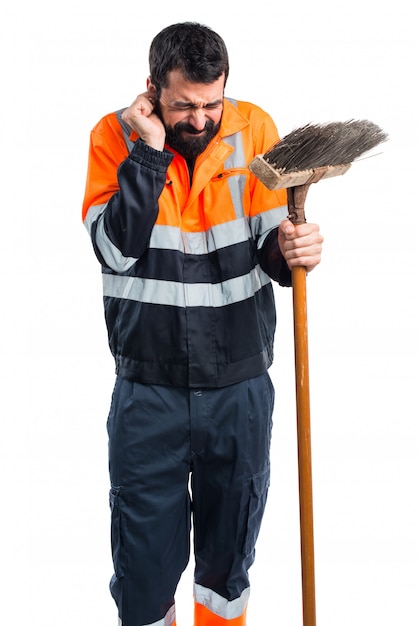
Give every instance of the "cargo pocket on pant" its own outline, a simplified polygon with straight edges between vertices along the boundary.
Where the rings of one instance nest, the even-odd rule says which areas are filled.
[[[249,500],[248,505],[247,528],[243,549],[244,556],[249,556],[253,552],[260,529],[266,503],[268,490],[270,483],[270,468],[262,472],[251,477]]]
[[[120,502],[120,487],[112,487],[109,494],[109,499],[111,514],[111,544],[112,556],[115,574],[117,578],[121,578],[124,576],[125,564],[125,549],[122,524]]]

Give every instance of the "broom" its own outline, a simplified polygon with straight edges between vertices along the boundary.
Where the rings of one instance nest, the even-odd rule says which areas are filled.
[[[387,135],[378,126],[367,120],[350,120],[346,122],[334,122],[323,124],[308,124],[291,132],[263,155],[257,155],[249,165],[249,169],[270,190],[287,188],[289,219],[295,225],[304,223],[306,219],[304,210],[306,197],[310,185],[324,179],[343,174],[348,170],[355,159],[387,139]],[[314,550],[310,419],[309,376],[306,294],[306,271],[303,266],[292,268],[293,308],[298,452],[300,531],[303,613],[303,626],[316,626]]]

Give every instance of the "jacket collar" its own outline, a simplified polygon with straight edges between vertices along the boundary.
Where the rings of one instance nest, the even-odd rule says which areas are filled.
[[[224,98],[224,103],[223,114],[220,131],[221,138],[229,136],[235,133],[239,132],[249,124],[248,120],[239,110],[236,105],[234,105],[232,101],[227,98]]]

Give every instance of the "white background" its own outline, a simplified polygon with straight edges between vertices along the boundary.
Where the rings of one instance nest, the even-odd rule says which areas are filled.
[[[251,3],[83,0],[69,3],[16,1],[1,8],[1,305],[0,309],[1,397],[0,475],[2,480],[0,622],[9,626],[116,626],[116,611],[107,589],[111,571],[109,531],[106,419],[114,377],[102,313],[100,269],[80,219],[90,130],[102,115],[129,104],[145,87],[148,48],[153,36],[167,24],[188,20],[204,22],[222,34],[230,51],[231,72],[226,94],[255,102],[271,113],[282,136],[302,123],[366,118],[380,125],[391,137],[376,157],[356,163],[346,175],[312,187],[307,200],[307,220],[319,222],[325,238],[323,262],[308,279],[308,300],[316,567],[317,626],[418,626],[417,453],[417,343],[416,58],[416,21],[407,0],[384,6],[365,0],[342,4],[326,0],[279,3],[263,0]],[[275,364],[270,371],[277,390],[272,458],[272,485],[252,576],[249,625],[302,625],[291,290],[277,289],[278,329]],[[178,592],[178,626],[192,626],[192,571],[188,568]]]

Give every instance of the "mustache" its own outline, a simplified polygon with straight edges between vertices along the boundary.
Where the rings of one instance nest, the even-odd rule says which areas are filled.
[[[212,131],[214,127],[214,122],[211,120],[207,120],[203,129],[199,130],[190,124],[186,122],[177,122],[174,126],[174,130],[177,132],[186,132],[193,135],[198,135],[204,132]]]

